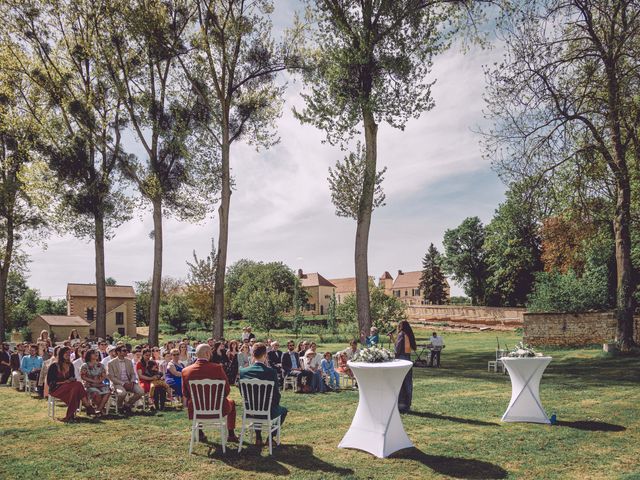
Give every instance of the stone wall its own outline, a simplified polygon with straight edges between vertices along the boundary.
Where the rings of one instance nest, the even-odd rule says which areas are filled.
[[[527,309],[522,308],[500,307],[465,306],[445,305],[413,305],[407,307],[407,312],[410,321],[418,323],[446,323],[450,326],[455,327],[455,326],[476,328],[489,327],[499,329],[503,328],[508,329],[522,327],[523,323],[523,316]]]
[[[555,346],[578,346],[603,343],[616,339],[617,323],[613,312],[591,312],[578,314],[562,313],[524,313],[524,342],[536,346],[550,345]],[[640,341],[640,317],[634,317],[636,342]]]

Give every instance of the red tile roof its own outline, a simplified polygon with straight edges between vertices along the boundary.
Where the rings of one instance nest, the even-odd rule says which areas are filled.
[[[76,284],[70,283],[67,287],[67,292],[69,296],[84,297],[97,297],[96,284]],[[106,296],[109,298],[135,298],[136,296],[135,292],[132,286],[119,286],[106,286]]]
[[[392,287],[393,289],[410,288],[418,288],[421,280],[422,275],[422,271],[415,271],[411,272],[406,272],[398,273],[398,275],[394,281]],[[448,284],[447,279],[444,281]]]
[[[389,272],[387,271],[386,270],[380,278],[380,280],[393,279],[393,278]]]

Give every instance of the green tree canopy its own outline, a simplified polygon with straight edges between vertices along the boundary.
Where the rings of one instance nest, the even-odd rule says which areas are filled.
[[[470,297],[473,305],[482,305],[485,300],[485,284],[487,276],[487,268],[484,249],[485,231],[483,224],[478,217],[468,217],[456,228],[447,230],[444,235],[443,243],[445,252],[445,257],[443,263],[445,270],[454,280],[462,285],[466,294]]]
[[[422,261],[423,268],[420,283],[420,288],[423,292],[423,298],[428,304],[441,305],[445,303],[447,299],[447,285],[445,277],[441,267],[442,259],[440,254],[435,246],[431,243]]]

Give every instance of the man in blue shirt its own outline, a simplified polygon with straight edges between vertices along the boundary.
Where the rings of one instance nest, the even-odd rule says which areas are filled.
[[[41,357],[37,355],[38,349],[37,345],[34,344],[30,345],[29,355],[22,358],[20,369],[29,380],[37,381],[43,364],[43,361]]]

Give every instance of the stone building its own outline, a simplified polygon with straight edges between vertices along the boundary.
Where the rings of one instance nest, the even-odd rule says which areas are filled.
[[[422,273],[421,271],[404,272],[398,269],[398,274],[391,285],[390,290],[392,295],[408,305],[417,305],[426,304],[423,296],[424,292],[420,288],[420,284]],[[447,301],[450,297],[450,285],[445,278],[446,285],[445,290]],[[389,283],[389,278],[384,278],[385,292]],[[389,277],[392,277],[386,272],[384,273]],[[381,276],[381,281],[384,279]]]
[[[57,341],[66,340],[73,329],[76,329],[80,337],[83,338],[90,335],[90,324],[84,319],[78,316],[50,315],[38,315],[28,324],[32,335],[32,339],[36,340],[42,330],[48,331],[50,336]]]
[[[298,274],[302,288],[307,292],[308,296],[307,302],[303,309],[305,314],[316,315],[325,315],[328,311],[329,303],[332,296],[336,289],[336,286],[317,272],[305,274],[300,268]]]
[[[117,286],[106,286],[106,333],[110,335],[117,334],[136,337],[136,322],[135,309],[136,295],[132,286]],[[89,324],[89,335],[93,336],[95,332],[95,320],[97,304],[97,292],[95,284],[76,284],[70,283],[67,287],[67,315],[80,317]]]

